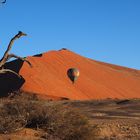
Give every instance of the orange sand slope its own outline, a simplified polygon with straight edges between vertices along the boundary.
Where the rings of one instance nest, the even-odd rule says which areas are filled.
[[[68,50],[61,50],[57,51],[50,51],[46,53],[26,58],[31,62],[33,66],[32,68],[25,62],[19,72],[22,76],[26,80],[21,89],[28,92],[38,93],[41,97],[59,98],[63,97],[64,98],[80,100],[91,99],[119,98],[140,98],[140,71],[138,70],[128,68],[91,60],[87,58],[83,57]],[[80,69],[80,75],[77,81],[73,84],[67,75],[67,70],[73,67]]]

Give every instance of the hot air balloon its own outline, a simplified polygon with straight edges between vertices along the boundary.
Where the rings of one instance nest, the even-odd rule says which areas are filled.
[[[70,79],[73,83],[77,80],[80,74],[79,70],[76,68],[70,68],[69,70],[68,68],[67,74]]]

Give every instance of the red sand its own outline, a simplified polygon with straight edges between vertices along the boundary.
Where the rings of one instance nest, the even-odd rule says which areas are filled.
[[[25,83],[22,87],[22,90],[39,94],[39,96],[59,99],[62,98],[74,99],[78,100],[93,99],[117,98],[140,98],[140,71],[132,69],[114,65],[96,61],[83,57],[68,50],[63,50],[59,51],[50,51],[46,53],[42,54],[42,56],[35,57],[28,57],[27,59],[32,63],[33,67],[31,69],[28,64],[24,63],[19,73],[25,78]],[[74,85],[67,75],[67,70],[74,67],[80,69],[80,75],[78,79]]]

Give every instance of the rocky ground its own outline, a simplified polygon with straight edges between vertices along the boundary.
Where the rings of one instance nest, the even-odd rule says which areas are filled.
[[[77,101],[69,102],[68,104],[72,106],[80,109],[90,120],[91,124],[95,127],[96,135],[97,139],[106,140],[110,139],[115,140],[139,140],[140,138],[140,100],[135,100],[137,99],[131,100],[109,100],[111,99],[107,100],[85,101],[81,102]]]

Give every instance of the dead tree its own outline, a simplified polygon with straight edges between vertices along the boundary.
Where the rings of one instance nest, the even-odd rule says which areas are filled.
[[[17,56],[14,54],[9,54],[9,50],[10,51],[15,40],[18,39],[23,36],[24,36],[28,35],[24,33],[20,31],[19,30],[18,34],[15,35],[10,41],[8,45],[7,49],[4,54],[1,60],[0,61],[0,74],[9,72],[14,74],[21,78],[21,76],[17,73],[14,71],[9,69],[5,69],[4,66],[9,59],[13,57],[14,58],[16,58],[26,62],[31,66],[32,66],[30,62],[27,60],[26,59],[26,58],[21,57]]]

